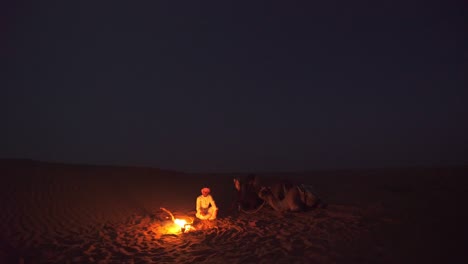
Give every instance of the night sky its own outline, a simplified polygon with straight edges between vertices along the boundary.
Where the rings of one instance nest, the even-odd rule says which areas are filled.
[[[11,1],[1,4],[1,37],[0,158],[21,158],[74,163],[148,166],[185,171],[260,171],[468,165],[468,22],[468,8],[464,1],[387,1],[232,1],[107,1]]]

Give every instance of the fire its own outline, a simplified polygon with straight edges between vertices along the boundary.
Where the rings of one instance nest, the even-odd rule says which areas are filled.
[[[192,225],[188,223],[187,222],[186,220],[182,219],[174,219],[174,223],[178,225],[179,226],[180,226],[182,232],[188,232],[189,230],[193,229]]]
[[[183,227],[187,224],[186,220],[180,219],[174,219],[174,223],[178,225],[182,228]]]
[[[171,216],[173,223],[177,225],[180,229],[176,231],[174,231],[174,233],[179,232],[179,231],[183,233],[187,232],[190,230],[196,229],[192,226],[192,220],[189,224],[187,221],[188,220],[175,218],[171,212],[164,208],[162,208],[160,209],[171,215]]]

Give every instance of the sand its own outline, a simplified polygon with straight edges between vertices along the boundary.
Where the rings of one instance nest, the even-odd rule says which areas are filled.
[[[298,173],[268,173],[256,174],[266,183],[284,177],[312,185],[328,204],[327,208],[319,208],[305,212],[281,214],[266,206],[254,214],[239,213],[231,207],[234,196],[232,179],[236,174],[193,174],[148,168],[57,164],[23,160],[0,160],[1,185],[0,190],[0,263],[413,263],[417,262],[436,263],[467,260],[464,251],[466,215],[464,202],[468,190],[465,179],[467,168],[361,170],[349,171],[321,171]],[[220,209],[217,221],[193,222],[195,229],[181,234],[167,214],[159,208],[164,207],[173,212],[175,217],[189,220],[195,216],[195,200],[203,186],[209,186]]]

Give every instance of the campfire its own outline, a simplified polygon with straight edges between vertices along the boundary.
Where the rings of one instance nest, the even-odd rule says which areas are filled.
[[[170,215],[173,223],[179,227],[178,230],[173,230],[174,233],[176,233],[180,232],[185,233],[191,230],[194,230],[194,227],[192,226],[193,220],[194,219],[192,219],[188,221],[186,219],[182,219],[176,218],[174,216],[170,211],[166,209],[161,207],[160,209],[164,211]]]
[[[187,232],[191,229],[193,228],[191,224],[187,223],[187,221],[183,219],[174,219],[173,222],[179,226],[180,226],[181,230],[181,232]]]

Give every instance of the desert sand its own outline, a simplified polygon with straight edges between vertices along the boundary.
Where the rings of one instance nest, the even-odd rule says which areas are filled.
[[[312,185],[329,206],[302,212],[280,214],[266,206],[257,212],[249,214],[239,213],[231,206],[234,198],[233,177],[246,173],[194,174],[150,168],[59,164],[25,160],[0,160],[0,229],[0,263],[421,263],[450,263],[466,261],[465,246],[466,214],[467,168],[395,169],[316,171],[297,173],[256,173],[266,183],[283,177]],[[194,221],[192,230],[182,233],[161,207],[167,208],[178,218],[190,221],[195,216],[195,200],[203,186],[209,186],[220,210],[216,221]]]

